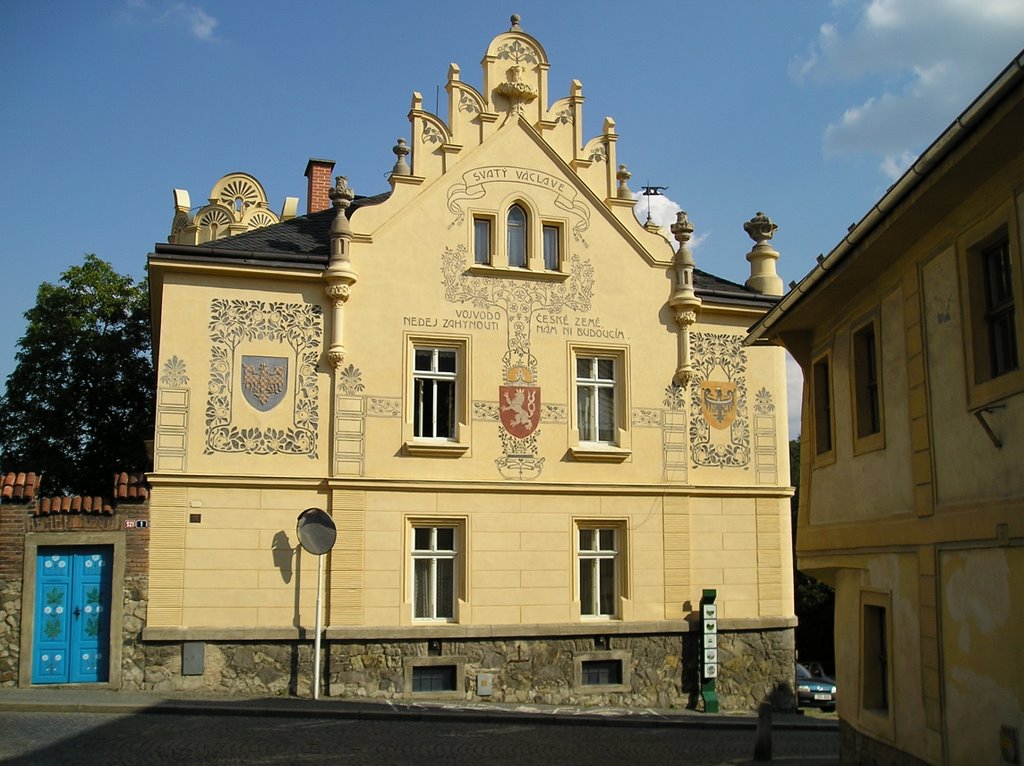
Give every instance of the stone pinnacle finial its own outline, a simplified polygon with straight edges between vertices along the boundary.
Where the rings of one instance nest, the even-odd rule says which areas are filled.
[[[765,213],[758,211],[755,216],[743,225],[743,227],[752,240],[756,243],[766,242],[771,239],[778,228]]]
[[[398,138],[397,143],[392,150],[398,159],[392,169],[393,175],[411,175],[411,169],[405,157],[411,152],[404,138]]]
[[[679,246],[673,258],[673,266],[675,273],[675,289],[668,303],[673,309],[679,330],[677,348],[677,366],[673,379],[679,386],[688,387],[693,378],[694,371],[690,345],[690,330],[697,320],[697,312],[702,304],[702,299],[695,294],[693,277],[695,265],[688,244],[695,229],[684,211],[679,211],[675,222],[669,227]]]
[[[355,196],[354,192],[349,186],[347,182],[347,177],[338,175],[336,178],[335,186],[330,189],[329,196],[333,206],[343,212],[347,210]]]
[[[522,31],[520,24],[521,18],[519,14],[513,13],[510,18],[511,24],[510,31]]]
[[[746,257],[750,264],[751,271],[746,286],[765,295],[780,296],[784,290],[783,282],[777,273],[776,263],[780,255],[769,243],[778,227],[760,210],[752,219],[743,225],[745,230],[755,244]]]
[[[679,211],[677,214],[677,221],[670,226],[670,230],[681,247],[688,243],[694,231],[694,226],[689,222],[686,211]]]
[[[616,196],[621,199],[632,199],[632,193],[628,187],[628,182],[632,175],[628,170],[626,164],[620,164],[616,176],[618,183],[617,192]]]

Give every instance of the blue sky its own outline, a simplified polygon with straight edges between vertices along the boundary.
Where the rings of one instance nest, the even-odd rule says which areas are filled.
[[[818,252],[828,252],[906,167],[1024,46],[1024,3],[1019,0],[769,0],[615,2],[450,0],[444,4],[316,2],[281,4],[223,1],[128,0],[122,2],[8,3],[0,31],[0,71],[4,72],[4,116],[0,123],[0,204],[7,227],[0,248],[0,381],[14,368],[16,346],[40,281],[52,281],[89,251],[139,279],[154,242],[166,240],[172,217],[172,188],[185,188],[199,205],[222,174],[248,171],[262,182],[276,211],[287,196],[298,196],[305,211],[305,165],[310,157],[331,158],[360,195],[385,191],[396,137],[407,137],[410,93],[420,90],[429,109],[452,61],[460,65],[463,79],[480,86],[479,62],[491,37],[507,29],[513,11],[549,54],[551,99],[567,95],[572,78],[584,83],[584,138],[597,135],[606,114],[617,120],[619,161],[629,165],[634,191],[645,183],[669,187],[653,214],[665,221],[681,206],[695,225],[695,261],[705,270],[742,283],[748,273],[745,221],[762,209],[778,224],[779,271],[787,283],[808,273]]]

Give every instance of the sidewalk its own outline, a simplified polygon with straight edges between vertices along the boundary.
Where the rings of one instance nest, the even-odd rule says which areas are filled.
[[[602,725],[642,727],[689,727],[752,730],[757,726],[757,714],[746,713],[710,715],[690,710],[659,710],[648,708],[605,708],[498,703],[407,701],[363,701],[344,698],[323,697],[319,700],[294,697],[234,697],[204,692],[115,691],[77,687],[42,687],[22,688],[0,687],[0,712],[89,712],[119,714],[151,714],[257,715],[357,719],[392,719],[398,717],[419,720],[442,718],[452,721],[479,722],[510,721],[557,724],[591,724],[598,720]],[[797,713],[774,713],[772,719],[773,729],[828,731],[838,729],[838,720],[815,718]]]

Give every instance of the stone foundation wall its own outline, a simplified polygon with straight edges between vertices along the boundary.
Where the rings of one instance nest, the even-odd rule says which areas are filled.
[[[0,686],[16,686],[18,681],[20,646],[20,625],[22,584],[20,578],[16,580],[0,580]]]
[[[148,604],[148,575],[136,574],[125,577],[123,592],[123,603],[121,677],[120,681],[122,689],[139,690],[145,688],[145,670],[147,659],[147,648],[142,639],[142,632],[145,627]]]
[[[368,642],[334,640],[323,642],[325,695],[366,699],[447,699],[559,705],[682,708],[700,708],[697,634],[542,637],[501,640],[380,641]],[[182,676],[182,643],[173,642],[130,643],[126,636],[122,688],[162,690],[202,690],[214,693],[278,696],[311,694],[312,642],[204,643],[205,661],[202,675]],[[719,699],[722,711],[753,711],[766,699],[778,710],[794,709],[793,629],[719,633],[720,658]],[[410,681],[413,666],[441,664],[459,669],[454,692],[413,692]],[[622,662],[623,683],[605,686],[583,685],[580,679],[580,656],[590,659],[613,658]],[[477,695],[478,677],[482,675],[492,680],[490,695]]]
[[[777,711],[796,710],[795,675],[795,629],[778,630],[723,632],[718,635],[719,660],[720,664],[717,691],[720,703],[725,710],[747,710],[756,711],[762,702],[769,701]]]
[[[26,506],[0,503],[0,686],[15,686],[18,682],[20,647],[24,537],[30,513]]]

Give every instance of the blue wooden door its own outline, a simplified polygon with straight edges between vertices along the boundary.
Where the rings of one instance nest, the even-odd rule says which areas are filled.
[[[108,680],[109,664],[112,550],[110,546],[86,546],[44,547],[38,548],[36,580],[32,683],[102,682]]]

